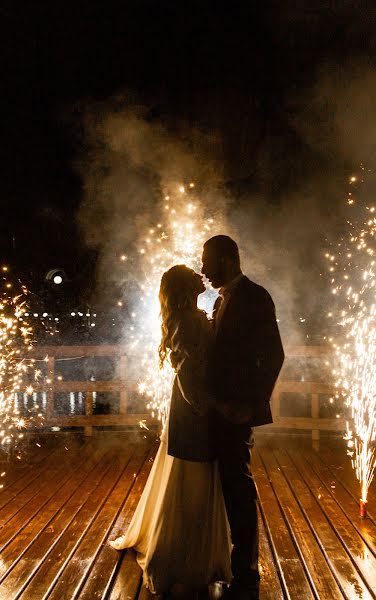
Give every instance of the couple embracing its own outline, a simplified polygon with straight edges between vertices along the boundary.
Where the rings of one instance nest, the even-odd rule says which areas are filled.
[[[159,352],[161,366],[168,359],[175,371],[169,416],[152,469],[129,528],[124,535],[110,543],[115,549],[134,548],[143,571],[144,582],[151,592],[165,597],[204,598],[208,586],[215,581],[229,582],[222,598],[246,600],[259,598],[257,495],[251,472],[250,458],[253,441],[253,427],[272,422],[269,400],[284,359],[284,355],[275,315],[274,304],[268,292],[242,274],[237,244],[227,236],[219,235],[208,240],[204,245],[202,273],[220,293],[214,307],[213,320],[209,322],[205,313],[197,308],[197,298],[205,289],[200,275],[183,265],[175,265],[162,276],[159,295],[162,321],[162,336]]]

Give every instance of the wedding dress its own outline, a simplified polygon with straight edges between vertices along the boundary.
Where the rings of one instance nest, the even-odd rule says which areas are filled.
[[[168,422],[167,422],[154,463],[137,507],[126,533],[109,544],[115,549],[134,548],[137,553],[137,560],[143,571],[144,584],[154,593],[164,593],[177,584],[195,588],[204,587],[217,580],[231,581],[230,555],[231,549],[230,535],[218,468],[217,461],[184,460],[168,454]],[[202,364],[204,360],[205,345],[200,344],[200,348],[195,347],[195,360]],[[192,445],[194,445],[194,431],[192,431]]]

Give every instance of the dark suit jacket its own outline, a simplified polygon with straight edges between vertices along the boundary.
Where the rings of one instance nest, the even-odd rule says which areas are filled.
[[[173,342],[173,349],[181,358],[181,362],[177,368],[172,390],[168,424],[168,454],[178,458],[190,461],[211,461],[215,458],[210,417],[210,407],[211,401],[208,374],[208,356],[211,344],[210,325],[204,313],[198,311],[182,313]]]
[[[268,292],[262,287],[243,276],[238,283],[232,293],[218,325],[210,369],[214,397],[219,399],[221,403],[229,404],[249,417],[249,425],[256,426],[272,422],[272,418],[269,401],[284,359],[284,353],[276,320],[274,304]]]

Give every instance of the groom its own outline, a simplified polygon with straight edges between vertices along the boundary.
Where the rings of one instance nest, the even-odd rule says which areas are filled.
[[[211,380],[215,401],[213,425],[223,491],[231,532],[233,547],[231,560],[234,579],[224,598],[258,599],[259,580],[258,557],[257,493],[250,469],[250,449],[253,444],[253,427],[272,422],[269,400],[284,359],[284,354],[276,320],[274,304],[268,292],[242,274],[237,244],[229,236],[219,235],[208,240],[204,245],[202,260],[202,272],[221,293],[214,306],[215,342],[211,367]]]

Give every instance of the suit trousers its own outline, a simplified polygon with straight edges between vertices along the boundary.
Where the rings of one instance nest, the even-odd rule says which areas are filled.
[[[214,422],[218,462],[223,492],[231,533],[233,547],[231,559],[231,563],[234,580],[246,587],[253,587],[260,579],[258,568],[258,542],[257,492],[251,472],[251,449],[253,445],[253,429],[248,425],[237,425],[230,422],[215,410]]]

